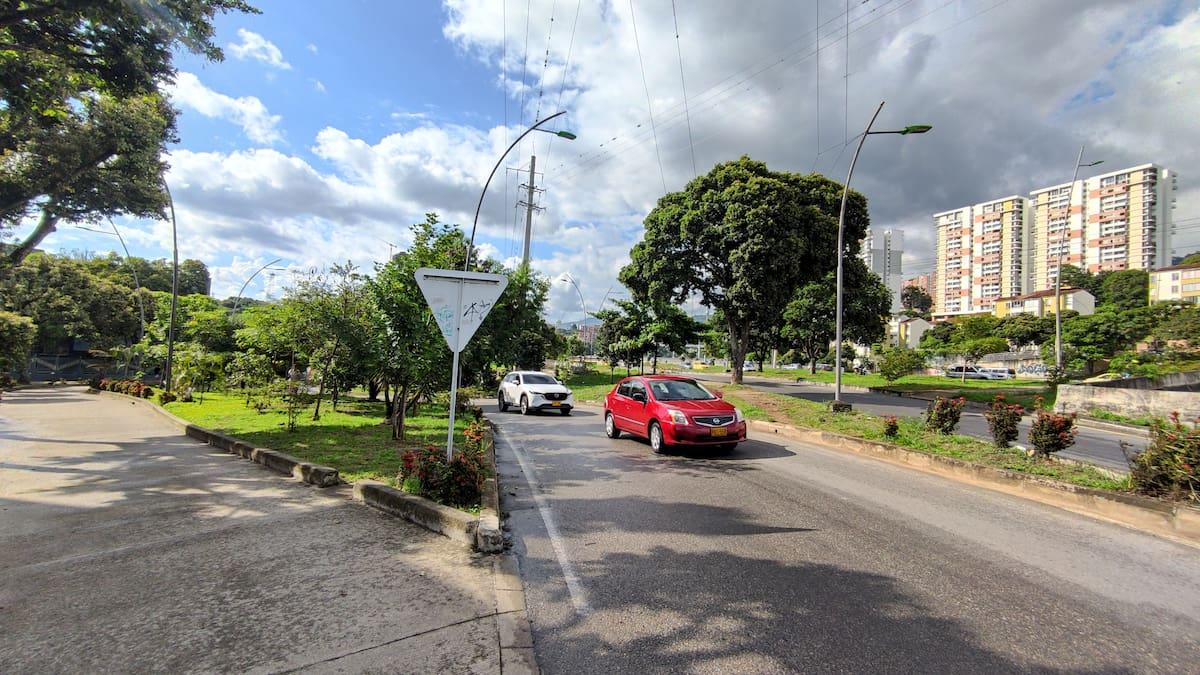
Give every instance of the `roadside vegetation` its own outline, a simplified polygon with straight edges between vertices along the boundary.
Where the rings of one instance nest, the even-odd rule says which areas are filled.
[[[1092,466],[1047,458],[1032,457],[1019,449],[998,446],[986,440],[954,434],[944,434],[927,428],[924,420],[919,418],[890,419],[860,412],[834,413],[825,405],[782,395],[752,390],[742,386],[727,385],[720,388],[726,400],[740,407],[749,418],[832,432],[867,440],[893,443],[907,449],[934,455],[949,457],[986,466],[1055,479],[1081,486],[1127,492],[1132,486],[1128,478],[1117,478]],[[896,434],[889,436],[886,429],[893,424]],[[756,415],[750,415],[747,410],[756,410]]]
[[[276,400],[259,409],[247,406],[242,394],[213,392],[206,395],[202,404],[198,400],[188,403],[177,401],[164,405],[166,409],[181,418],[211,430],[227,434],[256,445],[286,452],[304,460],[333,467],[348,482],[364,479],[383,481],[399,487],[403,452],[436,443],[443,454],[448,420],[447,405],[423,404],[418,413],[407,418],[407,440],[400,444],[392,439],[383,403],[358,400],[342,400],[337,409],[323,412],[319,420],[310,420],[312,406],[305,406],[295,429],[288,432],[288,411],[284,400]],[[467,415],[456,419],[456,447],[465,443],[463,432],[469,421]]]

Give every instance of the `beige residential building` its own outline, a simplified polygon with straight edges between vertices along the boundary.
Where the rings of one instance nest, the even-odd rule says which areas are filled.
[[[1031,288],[1038,290],[1051,288],[1057,275],[1059,252],[1062,248],[1063,263],[1074,265],[1092,273],[1130,269],[1151,270],[1169,261],[1171,221],[1176,181],[1174,172],[1152,164],[1144,164],[1065,184],[1032,191]]]
[[[1019,295],[1025,291],[1025,252],[1027,241],[1028,200],[1024,197],[1014,195],[972,206],[973,218],[971,260],[971,312],[987,312],[993,309],[998,298]]]
[[[966,206],[933,215],[936,233],[935,254],[936,262],[933,298],[934,302],[933,315],[948,316],[971,313],[972,263],[973,207]]]
[[[934,314],[940,316],[990,312],[998,298],[1019,295],[1026,290],[1026,268],[1024,256],[1027,241],[1028,199],[1013,195],[934,215],[936,242],[936,268],[934,276]]]
[[[1200,304],[1200,263],[1189,263],[1161,268],[1151,272],[1149,278],[1149,300],[1151,304],[1164,301],[1187,302]]]

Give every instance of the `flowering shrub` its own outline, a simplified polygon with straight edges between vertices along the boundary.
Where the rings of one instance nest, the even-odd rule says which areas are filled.
[[[925,425],[927,429],[946,435],[953,433],[959,422],[961,411],[965,404],[965,398],[961,397],[954,399],[949,399],[937,396],[930,404],[926,411]]]
[[[101,379],[93,385],[91,381],[88,383],[100,390],[124,394],[141,398],[148,398],[152,395],[153,389],[138,380],[121,380]]]
[[[1064,415],[1042,410],[1042,397],[1035,398],[1036,406],[1039,410],[1031,426],[1029,434],[1029,440],[1035,454],[1042,456],[1047,456],[1060,451],[1074,444],[1076,435],[1075,422],[1076,415]]]
[[[419,494],[446,505],[457,507],[473,507],[480,503],[483,485],[489,474],[488,468],[482,448],[468,443],[465,447],[456,452],[452,460],[447,463],[444,449],[432,444],[418,449],[411,449],[403,452],[400,477],[403,483],[410,484],[414,478]]]
[[[176,401],[176,396],[172,393],[167,391],[163,391],[158,394],[158,402],[163,405]]]
[[[1144,494],[1200,502],[1200,419],[1190,427],[1180,422],[1179,413],[1172,413],[1169,423],[1157,423],[1152,426],[1150,445],[1134,459],[1131,471],[1131,478],[1135,488]]]
[[[996,446],[1002,448],[1006,448],[1017,439],[1019,430],[1018,426],[1024,410],[1023,406],[1016,404],[1007,404],[1002,394],[997,394],[985,415]]]
[[[894,438],[898,433],[899,429],[897,417],[889,415],[883,418],[884,427],[883,430],[884,435],[889,438]]]

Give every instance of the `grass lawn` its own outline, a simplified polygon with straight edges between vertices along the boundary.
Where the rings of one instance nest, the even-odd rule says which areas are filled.
[[[164,407],[173,414],[203,427],[231,435],[258,446],[284,451],[304,460],[336,468],[346,482],[367,479],[385,481],[395,486],[400,466],[400,442],[392,440],[390,427],[384,424],[384,406],[382,402],[343,400],[335,413],[328,400],[323,403],[320,421],[312,421],[312,407],[305,408],[297,420],[297,429],[291,433],[286,430],[287,416],[281,402],[261,413],[245,405],[243,396],[207,392],[202,403],[172,402]],[[445,443],[448,416],[444,409],[436,410],[428,403],[420,408],[421,415],[408,418],[406,446]],[[462,433],[467,421],[460,417],[456,421],[456,445],[465,442]]]
[[[1015,449],[1001,449],[986,441],[961,435],[942,435],[925,430],[921,418],[898,418],[899,432],[895,438],[886,438],[883,433],[883,418],[859,412],[833,413],[825,405],[783,395],[752,390],[742,386],[722,385],[724,398],[742,409],[748,418],[757,419],[828,431],[868,440],[889,442],[908,449],[1035,475],[1044,476],[1083,486],[1115,490],[1126,490],[1129,486],[1127,479],[1116,479],[1089,466],[1050,460],[1034,459]]]
[[[616,383],[627,375],[624,368],[618,368],[610,374],[607,366],[602,369],[598,371],[589,369],[586,373],[570,375],[563,381],[572,391],[577,401],[601,403],[607,393],[612,390]],[[636,369],[630,373],[636,375]]]

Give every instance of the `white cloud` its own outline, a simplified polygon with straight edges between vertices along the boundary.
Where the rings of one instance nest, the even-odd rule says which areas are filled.
[[[271,115],[264,104],[257,97],[249,96],[234,98],[207,88],[193,73],[179,72],[173,84],[167,86],[167,93],[176,104],[194,110],[207,117],[224,119],[239,125],[252,141],[270,144],[283,139],[278,126],[282,119],[280,115]]]
[[[240,42],[230,43],[226,48],[239,60],[251,59],[259,61],[271,67],[289,71],[293,67],[285,60],[279,48],[261,35],[248,30],[239,28],[237,32]]]
[[[499,154],[539,111],[570,110],[562,126],[580,135],[574,143],[534,133],[504,164],[525,167],[536,153],[544,212],[536,218],[534,268],[554,278],[568,272],[579,283],[589,312],[600,304],[641,232],[641,220],[662,193],[657,153],[670,190],[680,189],[693,176],[687,117],[700,173],[744,153],[787,171],[821,171],[841,181],[853,148],[841,151],[846,128],[852,136],[881,99],[888,100],[878,126],[930,123],[935,129],[923,137],[872,136],[859,161],[853,185],[869,197],[874,225],[904,228],[908,246],[906,265],[932,259],[931,213],[1064,180],[1081,141],[1111,168],[1153,160],[1180,171],[1179,217],[1200,216],[1200,134],[1193,121],[1199,117],[1200,9],[1163,23],[1169,1],[1067,0],[1037,6],[982,0],[853,3],[848,112],[843,107],[844,43],[839,40],[841,1],[820,2],[821,35],[821,105],[815,98],[813,44],[814,9],[810,3],[781,2],[761,11],[771,22],[748,22],[734,3],[680,6],[680,38],[688,84],[689,111],[685,115],[669,3],[638,3],[638,31],[645,60],[660,149],[655,153],[626,3],[583,3],[568,68],[565,63],[571,23],[555,31],[543,76],[541,45],[523,67],[517,36],[527,17],[510,7],[507,57],[501,64],[501,4],[484,0],[450,0],[445,35],[505,79],[510,90],[509,127],[479,128],[442,122],[444,116],[399,110],[389,116],[416,126],[378,139],[328,126],[317,134],[310,150],[322,163],[268,149],[222,153],[174,152],[171,178],[197,246],[216,255],[281,255],[306,268],[349,258],[364,266],[387,255],[387,241],[405,244],[408,225],[430,210],[469,229],[482,182]],[[513,219],[518,184],[528,179],[500,168],[490,187],[481,213],[479,242],[498,258],[519,256],[522,219]],[[550,320],[580,318],[580,298],[569,284],[555,283],[550,296]],[[554,0],[533,0],[531,24],[546,26]],[[502,118],[498,99],[493,109],[470,111]],[[231,104],[211,106],[232,119]]]
[[[315,91],[319,93],[324,93],[327,91],[325,86],[321,80],[315,78],[311,80]]]
[[[311,53],[315,55],[319,53],[319,50],[316,44],[312,43],[308,43],[305,48]]]

